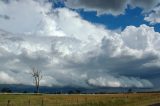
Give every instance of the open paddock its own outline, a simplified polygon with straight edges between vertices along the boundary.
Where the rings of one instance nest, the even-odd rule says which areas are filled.
[[[74,94],[70,95],[66,94],[40,94],[36,95],[32,94],[0,94],[0,106],[148,106],[153,104],[160,103],[160,93],[132,93],[130,94]]]

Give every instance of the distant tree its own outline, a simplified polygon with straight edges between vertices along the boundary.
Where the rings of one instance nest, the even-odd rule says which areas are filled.
[[[81,91],[77,89],[78,90],[75,90],[76,95],[77,94],[80,94],[81,92]]]
[[[12,90],[9,88],[2,88],[1,91],[3,93],[12,93]]]
[[[128,90],[128,93],[132,93],[132,89],[130,87]]]
[[[35,92],[38,93],[39,93],[40,80],[42,79],[42,72],[34,67],[33,66],[32,71],[31,73],[34,81],[35,88],[36,88]]]
[[[26,90],[22,92],[24,93],[29,93],[26,91]]]
[[[67,94],[71,94],[75,93],[71,90],[67,92],[69,93]]]

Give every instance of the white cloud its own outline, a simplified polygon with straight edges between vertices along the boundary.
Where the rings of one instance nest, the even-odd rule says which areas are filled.
[[[51,35],[64,36],[64,33],[60,31],[57,31],[57,27],[56,22],[52,20],[50,16],[48,15],[51,11],[52,8],[50,3],[45,2],[45,3],[43,2],[44,0],[41,2],[36,1],[32,0],[18,0],[20,1],[14,0],[10,0],[10,2],[9,3],[5,3],[2,1],[0,1],[0,6],[1,4],[0,10],[0,14],[5,15],[11,18],[6,20],[2,18],[0,18],[0,28],[13,33],[22,33],[40,35]]]
[[[131,78],[133,77],[129,78],[125,77],[121,76],[122,77],[116,77],[118,78],[111,76],[106,76],[104,77],[99,77],[95,79],[89,79],[88,82],[90,84],[93,86],[104,87],[136,87],[140,88],[147,87],[153,87],[152,83],[151,83],[147,80],[136,78]]]
[[[132,49],[142,50],[151,49],[154,47],[155,47],[155,40],[156,42],[158,37],[159,39],[159,33],[155,32],[153,27],[149,27],[145,25],[142,25],[138,28],[133,26],[129,26],[121,33],[122,37],[123,40],[126,46]],[[131,32],[133,33],[130,33]]]
[[[17,83],[15,79],[13,77],[2,71],[0,71],[0,84],[16,84]]]
[[[43,71],[44,77],[41,83],[42,85],[55,86],[64,86],[71,85],[87,87],[91,85],[97,86],[126,87],[151,87],[152,83],[155,84],[150,77],[150,73],[156,74],[157,68],[150,70],[143,64],[152,63],[155,61],[159,61],[160,54],[159,53],[160,33],[155,32],[153,28],[142,24],[140,27],[129,26],[124,30],[119,33],[107,29],[100,25],[96,25],[81,18],[79,14],[66,8],[61,8],[50,11],[52,5],[30,0],[28,1],[21,1],[12,1],[9,3],[0,2],[0,13],[9,15],[10,19],[8,20],[0,19],[0,30],[0,41],[0,71],[6,72],[6,76],[12,76],[15,81],[21,81],[17,83],[32,84],[31,75],[29,74],[30,68],[34,66]],[[13,83],[13,80],[6,80]],[[88,86],[87,80],[90,84]],[[8,83],[7,81],[2,83]]]
[[[58,24],[59,28],[65,32],[67,36],[73,37],[79,40],[87,42],[94,40],[96,44],[97,41],[101,41],[101,39],[102,39],[104,35],[108,34],[108,31],[106,30],[105,29],[102,25],[97,25],[91,24],[91,23],[87,21],[82,19],[79,14],[73,11],[71,11],[65,8],[61,8],[63,9],[59,9],[55,10],[56,14],[55,19]]]
[[[160,23],[160,6],[156,7],[152,10],[152,12],[147,15],[144,19],[145,20],[149,22],[151,23],[149,24],[155,24]]]

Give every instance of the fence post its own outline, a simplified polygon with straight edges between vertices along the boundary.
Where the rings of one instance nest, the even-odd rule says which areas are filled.
[[[44,99],[42,97],[42,102],[41,106],[44,106]]]
[[[30,106],[31,103],[29,98],[28,102],[28,106]]]
[[[79,102],[77,97],[77,105],[79,105]]]
[[[10,102],[12,101],[8,100],[7,105],[8,106],[10,106]]]
[[[88,101],[86,96],[85,99],[85,104],[88,106]]]

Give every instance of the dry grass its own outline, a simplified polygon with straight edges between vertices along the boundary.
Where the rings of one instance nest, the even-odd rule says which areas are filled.
[[[97,95],[99,94],[93,95],[45,95],[47,94],[41,95],[30,95],[24,94],[26,95],[5,94],[1,94],[0,97],[0,106],[147,106],[150,104],[156,103],[160,102],[160,93],[143,93],[139,94],[140,93],[136,94],[105,94]]]

